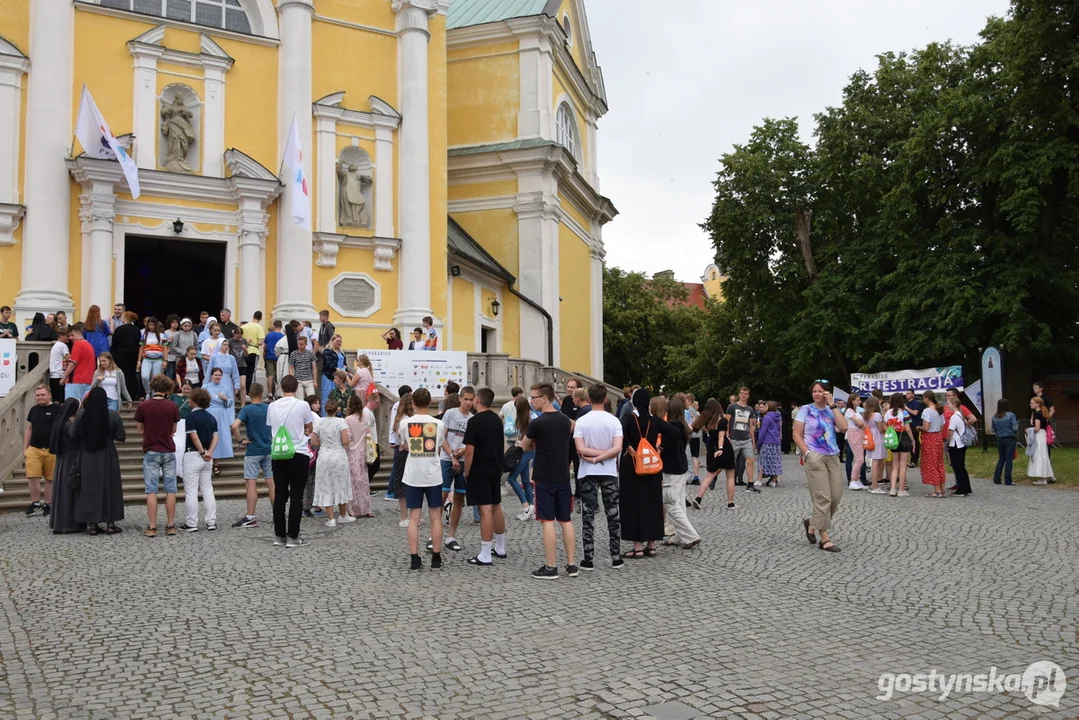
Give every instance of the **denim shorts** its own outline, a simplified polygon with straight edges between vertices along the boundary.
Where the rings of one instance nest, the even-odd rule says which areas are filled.
[[[267,479],[273,479],[273,473],[271,455],[265,455],[259,456],[253,455],[247,455],[244,459],[244,479],[257,479],[261,470],[263,476]]]
[[[429,509],[440,509],[442,505],[441,496],[441,489],[438,485],[426,487],[417,487],[406,485],[404,487],[407,510],[422,509],[425,499]]]
[[[174,453],[157,452],[149,451],[144,454],[143,465],[145,494],[157,494],[160,484],[164,484],[164,491],[168,494],[175,494],[177,490],[176,462]]]
[[[453,470],[452,462],[447,460],[441,460],[441,468],[443,481],[442,486],[442,492],[450,492],[451,488],[455,493],[465,495],[467,490],[466,480],[464,474],[464,466],[463,459],[459,461],[459,471],[455,474]]]

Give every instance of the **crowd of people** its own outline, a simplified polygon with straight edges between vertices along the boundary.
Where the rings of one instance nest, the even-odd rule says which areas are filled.
[[[423,568],[419,525],[425,504],[430,518],[430,568],[441,568],[443,551],[463,551],[458,535],[464,507],[470,507],[480,532],[479,550],[467,564],[486,567],[507,556],[502,476],[522,505],[517,520],[541,522],[545,557],[533,578],[557,579],[559,528],[569,577],[595,568],[595,519],[602,499],[612,568],[624,568],[625,560],[656,557],[658,544],[692,549],[703,542],[688,513],[706,503],[709,488],[724,474],[727,508],[734,509],[737,485],[752,493],[779,486],[786,451],[802,456],[813,513],[801,523],[808,539],[823,551],[838,552],[830,527],[844,490],[909,497],[907,470],[917,466],[932,499],[972,494],[964,456],[977,439],[976,418],[954,391],[858,396],[835,402],[828,381],[814,382],[807,405],[792,404],[789,427],[776,401],[750,401],[751,390],[744,386],[723,405],[712,397],[701,407],[692,393],[656,394],[634,386],[614,408],[602,383],[588,388],[570,377],[560,401],[550,383],[512,389],[512,399],[496,409],[493,390],[449,383],[446,396],[436,407],[428,389],[400,386],[387,431],[393,454],[387,500],[398,502],[399,525],[407,530],[411,570]],[[273,510],[276,545],[299,548],[302,517],[322,516],[329,528],[372,516],[370,480],[380,463],[375,411],[380,401],[370,361],[363,355],[348,369],[339,337],[324,312],[317,334],[311,324],[275,321],[266,333],[259,315],[237,327],[226,309],[194,326],[189,318],[146,319],[139,330],[121,305],[104,321],[91,308],[86,323],[53,327],[35,320],[34,337],[54,331],[49,384],[37,387],[25,434],[26,469],[32,500],[26,514],[44,513],[54,532],[118,533],[124,512],[117,444],[126,441],[120,403],[137,403],[135,422],[142,444],[149,538],[158,535],[158,492],[166,494],[166,535],[218,529],[212,478],[220,472],[218,462],[243,448],[247,509],[232,527],[257,527],[258,481],[265,481]],[[1053,405],[1036,383],[1025,445],[1034,484],[1053,482],[1051,460]],[[1019,442],[1019,422],[1003,399],[991,421],[999,447],[995,483],[1013,485],[1012,466]],[[580,504],[582,543],[579,563],[572,514]],[[266,364],[267,387],[252,381],[260,354]],[[183,483],[186,516],[176,524],[176,493]],[[945,458],[956,478],[946,492]],[[127,346],[127,333],[137,338],[136,351]]]

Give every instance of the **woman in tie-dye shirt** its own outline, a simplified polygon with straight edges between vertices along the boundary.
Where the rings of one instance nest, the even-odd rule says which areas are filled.
[[[833,401],[830,382],[819,380],[810,387],[814,403],[800,407],[793,421],[793,439],[801,452],[813,508],[813,515],[802,523],[809,543],[817,543],[815,531],[820,533],[819,549],[837,553],[839,549],[829,538],[832,518],[837,510],[845,482],[843,469],[839,461],[839,449],[836,437],[837,432],[845,432],[847,425],[846,420]]]

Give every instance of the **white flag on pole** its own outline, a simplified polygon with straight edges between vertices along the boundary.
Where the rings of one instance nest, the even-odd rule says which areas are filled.
[[[283,161],[290,198],[292,215],[294,224],[310,230],[311,203],[308,184],[304,173],[302,145],[301,145],[296,116],[294,115],[291,125],[285,149]]]
[[[126,179],[133,198],[138,198],[140,194],[140,186],[138,176],[138,168],[136,164],[114,137],[85,85],[83,85],[75,133],[87,156],[102,159],[114,159],[118,160]]]

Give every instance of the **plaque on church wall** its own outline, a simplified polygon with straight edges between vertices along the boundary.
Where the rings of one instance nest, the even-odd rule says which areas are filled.
[[[363,273],[342,273],[331,281],[329,287],[329,304],[341,315],[345,317],[368,317],[378,311],[381,307],[380,286],[369,276]]]

